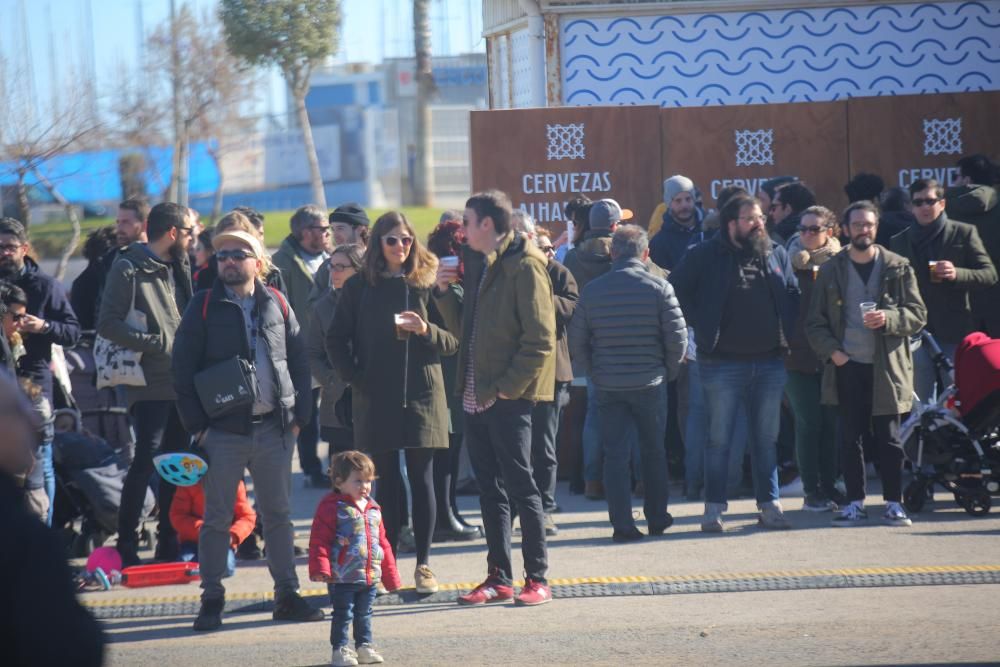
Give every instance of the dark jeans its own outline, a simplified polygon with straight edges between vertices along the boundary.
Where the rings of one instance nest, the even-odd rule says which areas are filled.
[[[306,475],[310,475],[324,472],[317,453],[320,432],[319,421],[319,405],[321,388],[313,388],[311,392],[313,406],[312,415],[308,423],[302,426],[297,439],[297,447],[301,469]]]
[[[568,400],[568,382],[556,382],[554,401],[536,403],[531,413],[532,429],[531,458],[534,480],[541,496],[543,509],[546,513],[552,513],[556,508],[555,496],[557,481],[557,436],[562,405]]]
[[[348,628],[353,624],[353,631],[356,647],[372,642],[372,605],[376,595],[376,587],[363,584],[328,584],[328,590],[333,608],[330,641],[334,649],[348,645]]]
[[[850,361],[836,369],[838,404],[842,425],[842,465],[848,501],[865,500],[865,463],[861,437],[871,428],[874,432],[875,442],[879,458],[884,500],[888,502],[900,502],[903,454],[899,438],[900,415],[872,415],[874,375],[874,365]]]
[[[465,415],[465,433],[470,459],[480,492],[480,502],[488,549],[488,569],[508,586],[512,583],[511,544],[511,501],[516,505],[522,529],[522,555],[527,578],[544,583],[547,566],[547,557],[542,502],[532,474],[531,461],[531,423],[532,401],[520,400],[499,400],[484,413]]]
[[[321,427],[320,432],[321,438],[329,444],[329,457],[331,458],[336,453],[352,450],[354,449],[354,439],[353,430],[340,427]]]
[[[602,446],[604,453],[604,483],[610,518],[614,531],[624,533],[634,528],[631,503],[631,480],[629,466],[631,441],[624,434],[629,431],[628,424],[634,424],[637,433],[645,488],[644,501],[644,512],[648,525],[663,527],[667,525],[668,486],[666,453],[663,444],[666,430],[667,412],[667,388],[665,382],[657,386],[637,390],[615,391],[597,390],[597,402]]]
[[[134,545],[138,542],[137,529],[140,521],[148,485],[154,472],[153,457],[158,453],[185,450],[189,436],[182,427],[173,401],[139,401],[132,406],[131,414],[135,432],[135,455],[126,475],[122,490],[118,521],[119,543]],[[170,507],[175,490],[175,486],[160,478],[158,485],[158,532],[160,541],[175,539],[176,534],[169,520]]]

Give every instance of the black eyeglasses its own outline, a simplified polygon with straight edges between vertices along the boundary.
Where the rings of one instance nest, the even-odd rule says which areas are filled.
[[[14,253],[22,247],[22,244],[0,244],[0,252],[7,253]]]
[[[935,198],[914,198],[912,201],[913,206],[917,207],[928,206],[932,206],[941,201],[941,199]]]
[[[26,315],[25,313],[21,313],[19,314],[12,314],[12,321],[16,323],[19,322],[23,321],[25,319]]]
[[[799,225],[798,230],[803,234],[818,234],[824,230],[825,228],[821,226],[803,226]]]
[[[238,262],[243,261],[249,258],[255,258],[255,255],[242,250],[237,249],[235,250],[223,250],[216,252],[216,257],[219,262],[223,262],[229,260],[233,260]]]
[[[176,229],[184,233],[189,236],[193,237],[195,228],[192,226],[175,226]]]
[[[332,273],[338,273],[354,268],[352,264],[334,264],[330,263],[329,267]]]
[[[409,247],[413,241],[413,237],[407,236],[400,237],[394,236],[384,236],[384,241],[389,247],[393,247],[400,243],[405,247]]]
[[[324,235],[331,232],[331,226],[313,225],[306,228],[313,231],[317,231]]]

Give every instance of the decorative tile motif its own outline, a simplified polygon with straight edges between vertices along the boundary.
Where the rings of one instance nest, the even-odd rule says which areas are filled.
[[[960,155],[963,151],[961,132],[962,132],[962,118],[935,119],[924,119],[923,126],[925,136],[924,145],[924,156],[939,155]]]
[[[1000,90],[1000,0],[960,2],[902,3],[846,7],[632,17],[564,18],[561,24],[564,104],[576,106],[658,104],[665,106],[690,106],[835,100],[849,97]]]
[[[736,156],[736,166],[767,165],[774,165],[774,157],[772,145],[773,141],[773,129],[759,130],[735,130]]]
[[[547,160],[580,159],[585,159],[584,132],[584,123],[567,125],[551,124],[546,125],[548,145],[547,150]]]

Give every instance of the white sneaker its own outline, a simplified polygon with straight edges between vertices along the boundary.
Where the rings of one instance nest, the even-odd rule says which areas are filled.
[[[357,648],[357,664],[379,664],[384,662],[384,658],[379,654],[374,646],[370,643],[366,643]]]
[[[912,525],[912,522],[899,502],[888,502],[883,517],[883,522],[890,526],[899,527],[908,527]]]
[[[332,654],[331,667],[348,667],[355,666],[359,664],[358,660],[354,651],[347,646],[343,646],[338,648],[334,648]]]
[[[867,513],[859,502],[855,501],[849,503],[843,510],[835,515],[831,522],[832,526],[837,527],[855,527],[865,525],[868,517]]]

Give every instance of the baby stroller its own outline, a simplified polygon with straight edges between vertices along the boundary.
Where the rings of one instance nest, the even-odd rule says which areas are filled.
[[[123,465],[117,453],[106,441],[79,428],[80,416],[75,410],[59,410],[55,416],[57,431],[53,443],[53,457],[57,486],[52,526],[63,530],[71,557],[87,556],[117,531],[118,513],[127,467]],[[143,511],[147,518],[153,510],[155,502],[152,492],[147,488]],[[143,526],[140,537],[151,549],[155,548],[155,534]],[[75,529],[77,520],[81,520],[79,531]]]
[[[993,496],[1000,495],[1000,341],[979,333],[969,334],[957,349],[954,367],[928,332],[922,332],[923,345],[929,345],[939,378],[946,388],[935,403],[924,406],[914,403],[913,410],[901,429],[900,439],[906,456],[913,464],[914,477],[904,492],[904,507],[911,512],[919,512],[933,492],[935,483],[953,493],[957,504],[972,516],[986,515],[990,510]]]

